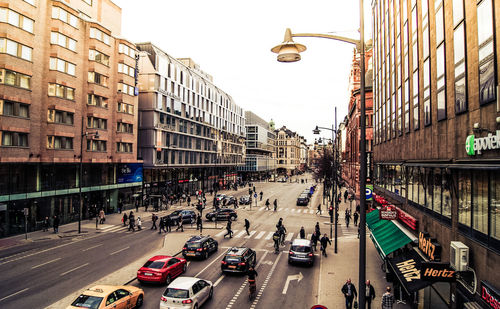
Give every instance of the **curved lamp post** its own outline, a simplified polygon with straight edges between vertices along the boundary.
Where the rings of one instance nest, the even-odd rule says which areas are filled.
[[[360,143],[359,147],[360,151],[360,223],[359,260],[359,276],[358,281],[359,308],[365,308],[366,298],[366,287],[365,283],[366,279],[366,198],[362,195],[366,190],[366,176],[367,172],[366,151],[366,126],[365,87],[365,55],[364,32],[364,17],[363,0],[359,0],[360,18],[360,36],[359,40],[332,35],[325,34],[305,33],[301,33],[293,34],[289,28],[286,29],[284,41],[280,44],[272,48],[271,51],[278,54],[277,59],[280,62],[295,62],[301,59],[300,53],[306,50],[306,46],[293,42],[293,37],[312,37],[332,39],[356,45],[360,53],[360,134]]]

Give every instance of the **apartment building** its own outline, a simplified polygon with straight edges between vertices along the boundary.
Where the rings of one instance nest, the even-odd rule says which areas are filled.
[[[298,174],[301,170],[301,154],[303,154],[302,148],[302,144],[305,143],[304,137],[303,137],[296,133],[283,126],[275,131],[276,137],[276,149],[277,169],[277,173],[280,174],[289,175],[289,176]]]
[[[189,58],[176,59],[152,43],[137,43],[136,47],[140,50],[139,65],[139,146],[138,155],[144,162],[144,189],[146,196],[158,197],[184,193],[193,194],[198,190],[214,190],[231,185],[237,180],[237,167],[245,164],[245,116],[242,108],[236,105],[232,97],[214,84],[212,76],[201,70],[199,66]]]
[[[120,37],[121,23],[121,9],[108,0],[47,0],[7,0],[0,3],[0,23],[2,30],[0,36],[0,236],[24,232],[25,211],[29,230],[39,229],[45,217],[59,216],[62,223],[78,220],[82,201],[81,219],[92,217],[102,207],[108,212],[115,211],[118,205],[133,203],[133,197],[142,180],[142,165],[137,159],[136,147],[137,125],[137,98],[135,94],[136,50],[133,44]]]

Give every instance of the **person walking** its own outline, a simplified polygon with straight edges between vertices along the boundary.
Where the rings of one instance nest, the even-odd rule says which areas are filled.
[[[260,200],[261,202],[263,197],[263,193],[261,190],[259,194],[260,196]]]
[[[302,226],[299,233],[301,239],[305,239],[305,230],[303,226]]]
[[[375,290],[373,286],[371,285],[370,280],[366,280],[366,298],[365,296],[367,307],[369,309],[371,309],[371,303],[375,298]]]
[[[179,217],[178,222],[176,230],[177,232],[180,228],[182,233],[184,231],[183,228],[183,219],[182,215],[180,216]]]
[[[59,223],[60,225],[60,220],[58,216],[56,215],[54,215],[53,220],[53,227],[54,233],[58,234]]]
[[[43,230],[44,232],[48,231],[49,225],[49,219],[47,215],[43,221]]]
[[[233,205],[234,205],[234,209],[237,209],[238,207],[238,199],[235,198]]]
[[[266,206],[266,210],[270,210],[269,205],[270,207],[270,204],[269,199],[266,199],[265,206]]]
[[[354,223],[354,224],[356,227],[358,222],[359,216],[358,211],[357,213],[356,211],[353,215]]]
[[[226,228],[227,232],[224,236],[225,239],[228,234],[231,239],[232,237],[232,235],[233,233],[231,229],[231,224],[232,224],[231,220],[228,220],[227,223]]]
[[[99,224],[103,224],[105,221],[105,213],[103,209],[101,208],[99,212],[99,217],[100,219]]]
[[[327,257],[327,253],[326,251],[328,243],[331,245],[331,242],[329,238],[328,239],[326,232],[322,238],[321,236],[320,242],[322,254],[326,257]]]
[[[274,208],[274,212],[278,211],[277,210],[277,199],[275,199],[273,203]]]
[[[345,283],[341,289],[341,292],[344,294],[345,300],[346,309],[352,309],[352,304],[355,297],[357,298],[357,292],[355,286],[351,283],[351,279],[349,278],[346,283]]]
[[[349,223],[351,218],[350,212],[347,210],[346,209],[345,218],[346,225],[347,229],[349,227]]]
[[[187,206],[189,207],[191,203],[191,197],[189,196],[187,196]]]
[[[247,233],[247,235],[250,235],[249,230],[250,224],[249,220],[245,218],[245,224],[244,222],[245,229]]]
[[[153,213],[152,216],[152,225],[151,230],[157,230],[156,221],[158,220],[158,216],[155,216],[157,215]]]
[[[321,236],[319,222],[317,222],[315,226],[315,232],[317,235],[319,240],[320,234]]]
[[[381,302],[382,309],[392,309],[393,307],[394,301],[394,297],[391,293],[391,289],[388,285],[386,288],[386,292],[383,294]]]
[[[173,221],[170,216],[167,216],[165,220],[165,227],[167,231],[167,232],[171,232],[171,226],[173,225]]]
[[[122,218],[123,226],[125,227],[127,223],[128,217],[125,211]]]
[[[202,221],[202,217],[199,213],[196,220],[197,230],[199,229],[200,231],[200,236],[202,233],[203,225]]]
[[[142,222],[140,217],[138,215],[136,222],[137,227],[139,231],[142,230]]]
[[[128,231],[133,230],[131,231],[135,232],[135,217],[132,211],[131,211],[129,215],[129,226]]]
[[[316,214],[318,214],[318,212],[321,217],[321,205],[320,203],[317,207],[317,211]]]
[[[348,190],[345,190],[344,193],[344,203],[348,202],[347,201],[348,194]]]
[[[139,212],[139,200],[137,199],[136,198],[135,203],[136,212]]]
[[[319,235],[316,231],[312,234],[311,239],[312,247],[314,251],[317,251],[317,243],[319,239],[318,240],[319,236]]]
[[[166,220],[162,218],[160,218],[159,226],[159,230],[158,232],[160,235],[162,231],[166,233],[167,233],[167,230],[165,229],[166,225]]]

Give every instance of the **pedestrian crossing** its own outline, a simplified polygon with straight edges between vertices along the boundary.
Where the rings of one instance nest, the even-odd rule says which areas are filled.
[[[265,240],[271,240],[274,233],[274,231],[261,231],[259,232],[254,230],[250,230],[248,236],[245,230],[233,230],[233,238],[237,238],[254,239],[258,240],[263,238]],[[298,237],[298,233],[288,232],[284,240],[289,242]],[[213,236],[216,238],[223,237],[228,232],[225,228],[218,233]],[[313,233],[308,233],[310,234],[306,234],[306,239],[311,239]]]
[[[277,212],[282,212],[296,214],[314,214],[318,211],[316,209],[302,208],[296,208],[278,207],[276,211]],[[253,206],[253,208],[258,207],[258,211],[262,212],[263,211],[269,211],[274,212],[273,208],[274,207],[270,206],[270,209],[266,209],[266,207],[262,205],[260,206]],[[187,206],[177,205],[173,205],[169,207],[169,210],[173,210],[184,209],[188,208]],[[242,205],[238,208],[242,208],[249,207]],[[232,210],[232,207],[225,207],[227,208],[231,208]],[[192,205],[191,208],[193,208],[194,209]],[[210,207],[209,210],[210,212]]]
[[[129,228],[127,224],[127,226],[119,225],[101,224],[98,229],[97,232],[100,233],[114,233],[118,232],[123,233],[121,232],[128,233],[134,233],[133,231],[129,231]],[[146,229],[138,230],[136,226],[135,231],[135,233],[140,232],[146,230]]]
[[[350,227],[348,227],[344,224],[340,224],[342,225],[339,225],[342,232],[342,238],[354,239],[356,238],[357,240],[358,236],[358,226],[350,225]]]

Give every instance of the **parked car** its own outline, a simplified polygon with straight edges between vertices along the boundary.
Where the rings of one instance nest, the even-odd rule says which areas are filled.
[[[223,206],[224,204],[224,200],[226,206],[235,204],[236,199],[234,198],[236,197],[230,196],[225,196],[222,201]]]
[[[247,205],[251,204],[252,200],[252,197],[249,195],[245,195],[240,197],[239,202],[242,205]]]
[[[250,266],[255,267],[256,263],[256,252],[250,248],[242,247],[231,247],[226,253],[226,254],[221,262],[221,268],[222,272],[231,272],[246,273]]]
[[[209,254],[218,250],[218,242],[210,236],[193,236],[186,242],[182,250],[182,253],[185,258],[190,257],[198,257],[202,258],[207,259]]]
[[[171,257],[171,256],[158,255],[151,258],[137,271],[137,278],[140,283],[146,282],[159,283],[168,285],[175,278],[185,272],[187,267],[186,260],[182,258]]]
[[[307,206],[309,202],[309,198],[307,194],[302,193],[297,199],[296,205],[301,206]]]
[[[215,211],[210,212],[206,214],[206,219],[210,221],[221,220],[226,220],[230,217],[233,222],[237,219],[237,213],[233,209],[227,208],[220,208],[222,209],[218,209]]]
[[[132,286],[121,286],[101,285],[97,285],[84,291],[71,305],[67,307],[67,309],[74,308],[106,309],[117,308],[128,308],[132,307],[137,308],[142,306],[144,299],[144,292],[142,289]]]
[[[278,181],[279,182],[285,183],[286,181],[286,179],[284,178],[279,178]]]
[[[173,281],[166,289],[161,298],[160,305],[160,309],[181,308],[198,308],[213,297],[213,282],[193,277],[179,277]]]
[[[305,263],[313,266],[314,260],[314,253],[312,248],[311,241],[306,239],[294,239],[290,247],[288,259],[288,263]]]
[[[182,214],[183,222],[184,223],[195,223],[196,217],[196,213],[192,210],[177,210],[173,212],[166,216],[162,217],[162,219],[166,219],[166,217],[170,217],[174,225],[177,224],[180,217]]]
[[[215,197],[216,200],[220,202],[222,202],[222,200],[227,196],[224,194],[217,194]]]

